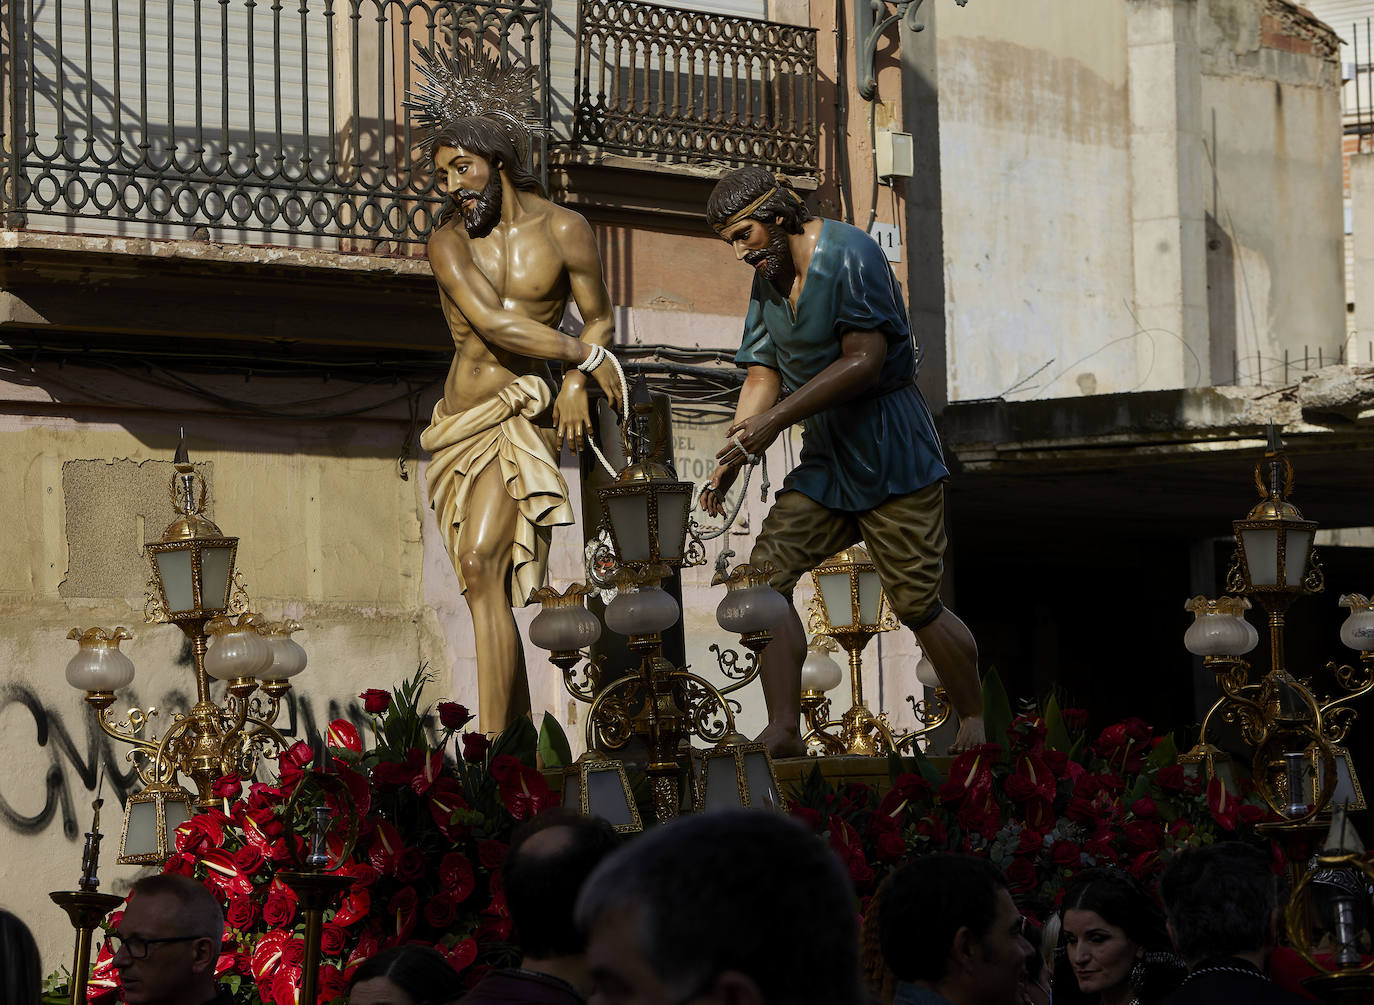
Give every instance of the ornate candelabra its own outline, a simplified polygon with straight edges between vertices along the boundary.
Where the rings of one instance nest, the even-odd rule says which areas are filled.
[[[273,726],[290,685],[289,679],[306,667],[306,651],[289,636],[301,627],[296,622],[268,622],[248,609],[250,601],[234,566],[238,539],[225,536],[205,515],[207,484],[188,459],[183,437],[176,454],[170,493],[177,516],[159,540],[145,546],[151,560],[151,577],[144,611],[147,623],[175,623],[190,640],[197,700],[191,710],[175,714],[160,739],[150,727],[160,711],[154,707],[129,709],[122,719],[111,711],[116,690],[132,682],[135,668],[118,644],[133,637],[126,627],[73,629],[68,637],[78,640],[78,651],[66,668],[67,681],[83,692],[103,732],[134,748],[127,754],[145,787],[127,800],[119,863],[150,864],[164,862],[170,852],[170,834],[198,808],[217,806],[213,784],[226,773],[252,775],[261,756],[284,749],[285,740]],[[212,678],[225,683],[225,702],[217,705],[210,692]],[[182,774],[194,781],[194,794],[180,784]]]
[[[728,589],[716,612],[722,629],[738,633],[749,654],[742,662],[736,652],[711,646],[727,684],[719,687],[686,667],[677,667],[662,655],[662,634],[682,616],[678,604],[660,585],[675,570],[705,563],[701,529],[689,518],[694,485],[679,479],[650,446],[646,429],[652,406],[642,382],[636,385],[626,443],[630,463],[609,486],[599,490],[604,513],[601,547],[589,557],[589,565],[602,581],[615,583],[615,592],[605,609],[606,626],[627,637],[633,663],[616,677],[585,651],[600,638],[601,624],[584,604],[594,587],[577,582],[561,593],[545,586],[530,595],[543,606],[529,628],[532,643],[550,651],[550,660],[561,669],[569,695],[588,706],[585,737],[588,752],[569,776],[578,779],[573,795],[583,808],[596,790],[614,798],[616,807],[596,811],[633,829],[628,784],[600,784],[588,765],[604,771],[636,737],[644,743],[656,819],[676,817],[683,802],[682,778],[692,772],[690,741],[694,737],[711,744],[740,744],[734,716],[739,707],[729,696],[758,677],[758,654],[772,639],[767,629],[784,615],[786,601],[766,583],[770,570],[741,565],[727,572],[728,551],[721,555],[713,582]]]
[[[888,605],[876,570],[863,546],[854,546],[836,554],[811,572],[816,589],[808,624],[813,636],[802,675],[802,706],[808,748],[820,754],[884,755],[912,748],[916,740],[946,722],[951,709],[930,663],[923,656],[916,673],[921,683],[934,688],[934,697],[928,701],[907,696],[920,727],[902,734],[894,734],[887,713],[872,714],[863,697],[862,652],[873,636],[899,627]],[[827,654],[836,650],[836,643],[848,653],[852,706],[838,719],[830,719],[830,700],[823,694],[839,684],[843,671]]]
[[[1333,697],[1320,689],[1310,676],[1296,676],[1288,667],[1284,635],[1286,612],[1296,599],[1325,589],[1322,568],[1313,547],[1316,523],[1304,519],[1290,499],[1294,472],[1271,426],[1269,449],[1254,470],[1260,501],[1243,520],[1233,521],[1237,547],[1226,585],[1232,596],[1191,598],[1184,607],[1196,615],[1183,640],[1190,652],[1203,657],[1204,669],[1215,675],[1221,694],[1204,717],[1198,744],[1179,758],[1181,762],[1203,765],[1209,779],[1220,774],[1227,758],[1212,741],[1214,722],[1235,723],[1251,755],[1252,780],[1263,799],[1283,820],[1270,826],[1289,836],[1319,826],[1317,818],[1332,802],[1364,808],[1358,780],[1346,750],[1340,745],[1357,714],[1350,704],[1374,687],[1374,604],[1357,594],[1342,595],[1339,604],[1352,610],[1339,635],[1345,644],[1361,653],[1359,666],[1329,664],[1325,666],[1339,690]],[[1252,600],[1266,612],[1270,644],[1269,669],[1255,678],[1244,656],[1258,644],[1258,632],[1243,617]]]
[[[99,852],[102,835],[100,829],[100,812],[102,805],[103,771],[97,784],[96,797],[92,803],[93,819],[91,829],[85,836],[78,890],[51,892],[50,897],[67,914],[75,933],[73,959],[69,988],[71,1005],[84,1005],[87,996],[93,931],[110,912],[123,903],[124,898],[117,895],[100,893],[98,874]]]

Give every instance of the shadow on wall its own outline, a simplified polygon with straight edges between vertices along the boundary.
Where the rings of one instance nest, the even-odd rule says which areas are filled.
[[[1236,285],[1235,280],[1236,258],[1234,241],[1212,214],[1208,213],[1205,220],[1207,257],[1207,280],[1211,383],[1215,385],[1228,385],[1236,383],[1238,346]]]

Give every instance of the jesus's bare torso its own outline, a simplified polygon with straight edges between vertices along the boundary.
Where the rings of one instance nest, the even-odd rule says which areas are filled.
[[[469,251],[473,263],[495,290],[507,309],[554,328],[560,322],[570,293],[568,269],[552,230],[557,207],[544,203],[514,223],[500,222],[486,237],[470,239],[457,216],[444,224]],[[520,376],[530,373],[548,379],[548,362],[508,352],[485,340],[441,287],[441,303],[455,346],[455,355],[445,383],[445,405],[450,414],[466,410],[494,396]]]

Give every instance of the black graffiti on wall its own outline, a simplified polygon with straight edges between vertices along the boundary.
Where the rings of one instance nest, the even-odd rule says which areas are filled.
[[[45,705],[31,688],[21,683],[0,684],[0,714],[7,728],[0,735],[0,765],[22,763],[19,747],[33,744],[47,752],[47,762],[39,780],[32,772],[0,768],[0,826],[25,836],[40,833],[60,816],[63,837],[75,841],[89,822],[89,802],[84,796],[95,791],[100,767],[104,765],[107,808],[116,799],[121,806],[140,785],[134,766],[126,759],[130,747],[111,738],[100,729],[91,710],[83,704]],[[289,740],[302,739],[322,751],[322,737],[310,697],[289,692],[279,731]],[[368,718],[355,701],[344,708],[337,699],[328,700],[324,722],[346,717],[362,730]],[[170,691],[158,706],[164,730],[172,710],[188,709],[193,702],[184,692]],[[34,786],[42,795],[43,807],[30,814],[15,807],[35,805]],[[138,705],[136,695],[128,693],[128,704]],[[75,736],[67,724],[76,716]],[[32,721],[34,732],[29,732],[25,718]]]

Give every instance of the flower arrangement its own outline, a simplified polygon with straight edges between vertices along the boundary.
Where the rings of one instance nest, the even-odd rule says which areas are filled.
[[[324,840],[332,870],[352,878],[351,886],[324,916],[318,1002],[331,1002],[344,996],[353,968],[381,949],[410,942],[436,947],[471,986],[490,968],[519,962],[501,885],[501,866],[514,824],[559,801],[534,763],[537,744],[550,764],[570,761],[566,738],[548,715],[539,736],[528,719],[521,719],[493,741],[479,733],[461,731],[473,717],[456,702],[440,702],[431,710],[421,710],[417,700],[429,676],[424,667],[393,691],[370,689],[359,696],[372,721],[374,744],[365,750],[359,730],[346,719],[330,723],[322,755],[301,741],[279,755],[279,778],[269,784],[226,775],[215,786],[224,808],[201,812],[176,831],[176,849],[164,869],[196,877],[214,893],[225,909],[226,931],[217,970],[220,979],[244,1005],[298,1005],[305,927],[295,894],[278,872],[299,867],[309,847],[313,805],[326,805],[332,825]],[[109,1002],[118,994],[118,977],[107,949],[101,949],[90,984],[89,1001]],[[106,924],[116,927],[118,912]]]
[[[997,739],[954,757],[947,775],[925,758],[891,760],[891,788],[880,798],[872,788],[858,783],[832,788],[815,769],[790,805],[790,813],[826,837],[847,868],[864,906],[886,874],[913,856],[945,851],[985,855],[1005,873],[1015,899],[1027,915],[1044,919],[1058,904],[1068,881],[1083,868],[1112,863],[1149,882],[1176,851],[1226,839],[1250,840],[1269,848],[1253,827],[1271,816],[1254,794],[1237,795],[1178,764],[1175,743],[1136,717],[1109,726],[1090,742],[1085,734],[1087,713],[1048,702],[1043,711],[1015,715],[994,673],[985,682],[985,719],[989,737]]]

